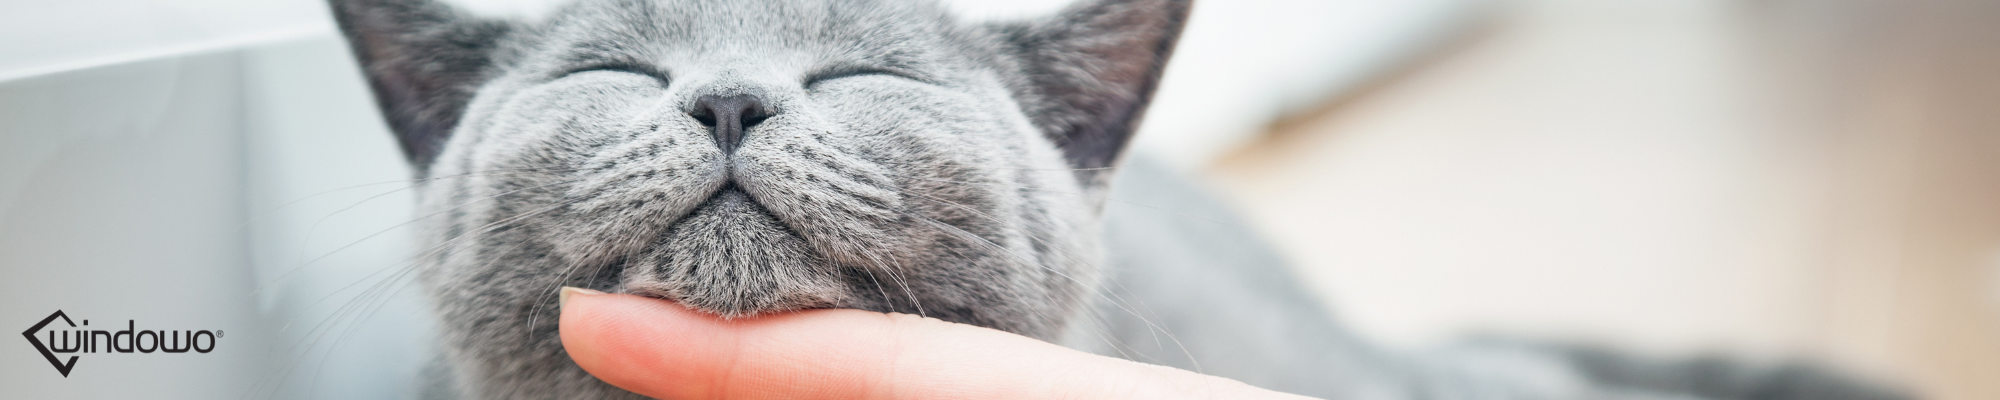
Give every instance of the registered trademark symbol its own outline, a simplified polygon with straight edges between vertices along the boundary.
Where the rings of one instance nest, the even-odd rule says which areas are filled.
[[[223,331],[219,330],[215,330],[217,331],[213,331],[215,337],[219,338],[224,336]]]

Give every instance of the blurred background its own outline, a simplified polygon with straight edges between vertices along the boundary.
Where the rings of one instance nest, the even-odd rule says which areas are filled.
[[[1205,181],[1249,216],[1349,324],[1374,339],[1415,349],[1474,331],[1596,341],[1661,355],[1719,351],[1755,358],[1804,356],[1905,383],[1936,400],[2000,400],[2000,76],[2000,1],[1630,0],[1211,0],[1201,2],[1135,147]],[[0,326],[27,327],[58,308],[78,318],[133,319],[143,328],[225,330],[216,352],[185,357],[89,354],[63,379],[27,343],[0,344],[0,398],[166,397],[400,398],[428,356],[428,312],[401,270],[411,255],[409,176],[321,2],[310,0],[78,0],[7,3],[0,15],[0,273]],[[969,19],[1021,19],[1057,9],[1067,0],[1003,1],[949,1]],[[530,20],[562,0],[461,2],[480,15]]]

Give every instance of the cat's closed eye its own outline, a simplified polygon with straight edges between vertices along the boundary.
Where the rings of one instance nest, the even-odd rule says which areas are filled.
[[[919,82],[926,82],[925,80],[915,77],[911,74],[890,69],[867,66],[842,66],[823,69],[809,75],[803,80],[803,84],[807,89],[811,89],[821,84],[832,81],[851,78],[881,76],[906,79]]]
[[[555,77],[559,79],[566,77],[590,74],[623,74],[647,77],[657,81],[660,86],[667,86],[670,81],[668,74],[650,66],[628,63],[602,63],[600,64],[592,64],[581,67],[569,69]]]

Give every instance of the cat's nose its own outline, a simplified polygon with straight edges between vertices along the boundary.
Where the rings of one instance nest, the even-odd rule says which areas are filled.
[[[725,153],[732,153],[740,144],[747,129],[769,118],[771,114],[763,101],[755,96],[738,94],[736,95],[705,95],[697,99],[689,113],[698,121],[709,128],[716,143]]]

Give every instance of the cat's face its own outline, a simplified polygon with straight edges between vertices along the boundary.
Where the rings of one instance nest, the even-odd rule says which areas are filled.
[[[1168,1],[1113,1],[1076,8],[1046,22],[991,26],[960,24],[929,3],[904,1],[582,0],[534,23],[480,21],[431,4],[339,2],[335,4],[393,127],[422,175],[422,208],[433,228],[422,272],[441,312],[454,359],[477,378],[542,376],[536,362],[575,369],[538,352],[560,355],[554,332],[556,287],[575,286],[664,298],[726,317],[808,308],[838,307],[914,313],[1050,338],[1087,299],[1097,274],[1094,224],[1103,168],[1112,165],[1153,87],[1187,4]]]
[[[481,174],[485,177],[440,180],[429,192],[427,210],[451,207],[454,201],[489,198],[487,210],[446,221],[468,229],[526,213],[505,233],[467,232],[470,237],[507,237],[503,240],[469,240],[465,247],[540,247],[497,264],[493,256],[513,249],[458,251],[442,266],[436,287],[469,286],[503,295],[484,303],[547,304],[550,284],[570,273],[563,284],[662,297],[725,316],[814,307],[848,307],[930,314],[1030,333],[1043,333],[1068,311],[1091,274],[1079,261],[1087,247],[1081,188],[1058,151],[1035,130],[996,75],[949,35],[961,34],[925,9],[905,6],[873,6],[851,13],[816,2],[776,1],[749,8],[742,2],[673,1],[612,7],[587,3],[548,22],[543,39],[522,47],[519,58],[473,95],[459,129],[446,141],[431,175]],[[492,269],[507,277],[490,281],[469,279]]]

